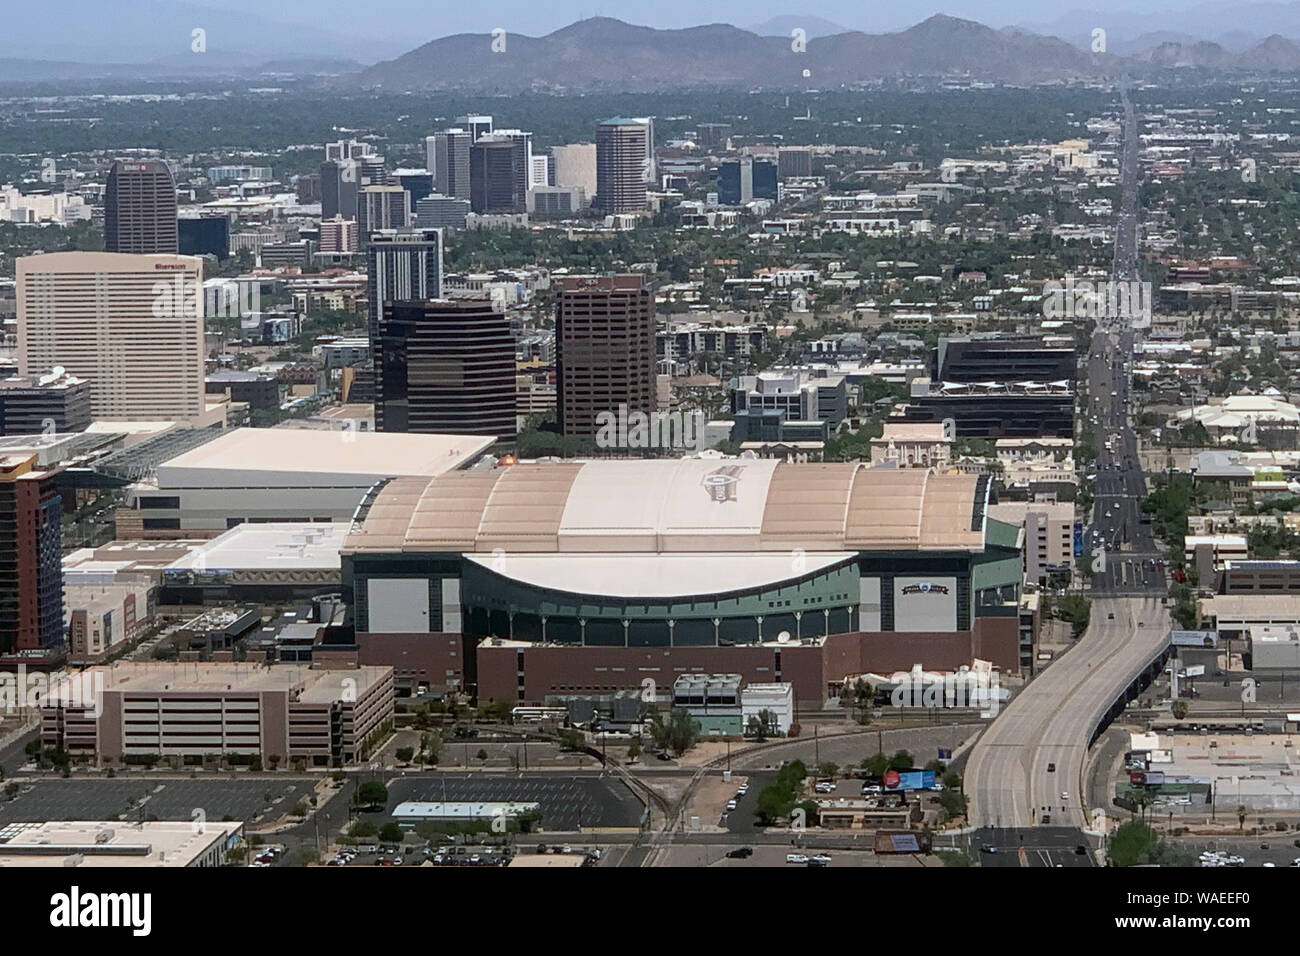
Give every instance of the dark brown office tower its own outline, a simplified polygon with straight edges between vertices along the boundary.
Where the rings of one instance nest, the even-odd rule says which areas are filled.
[[[167,164],[156,159],[142,162],[116,161],[109,174],[105,198],[105,249],[109,252],[140,254],[179,254],[176,188]]]
[[[510,214],[524,212],[527,207],[527,182],[528,173],[525,148],[508,135],[493,133],[483,137],[470,148],[470,197],[472,211],[476,213],[501,213]]]
[[[63,643],[63,595],[61,557],[61,498],[56,485],[56,471],[39,470],[36,456],[0,455],[0,657],[17,653],[31,657],[33,663],[43,655],[58,653]]]
[[[560,425],[564,435],[592,439],[598,431],[597,416],[606,411],[618,417],[622,405],[627,415],[637,411],[648,416],[657,410],[655,335],[655,306],[653,293],[640,274],[615,275],[562,278],[557,303],[557,388]]]
[[[596,139],[597,191],[593,201],[593,208],[608,214],[644,212],[647,204],[646,182],[650,159],[648,142],[649,128],[645,121],[617,118],[601,123],[597,128]]]
[[[377,431],[477,435],[512,440],[516,433],[516,383],[515,346],[505,314],[495,310],[487,299],[384,301],[379,320],[379,337],[376,351],[375,420]]]

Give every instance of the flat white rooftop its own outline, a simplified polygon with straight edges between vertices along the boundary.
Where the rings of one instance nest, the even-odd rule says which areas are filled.
[[[192,820],[179,821],[150,821],[142,823],[61,821],[12,823],[0,828],[0,867],[65,867],[70,857],[76,860],[76,867],[187,867],[215,843],[227,844],[242,830],[239,822],[207,822],[198,834]]]
[[[81,678],[90,671],[95,687],[108,691],[154,693],[217,692],[242,693],[261,691],[288,691],[300,702],[329,703],[346,698],[345,694],[355,699],[391,673],[391,668],[376,666],[318,669],[303,665],[213,662],[149,662],[117,661],[112,664],[91,668],[76,675]],[[49,699],[56,699],[60,690],[57,685],[51,688]]]
[[[346,524],[302,523],[245,523],[198,545],[167,565],[167,570],[272,570],[281,569],[304,570],[338,570],[340,566],[340,550],[351,526]]]
[[[228,483],[230,473],[258,473],[267,484],[284,484],[269,475],[315,476],[315,482],[333,477],[360,479],[359,484],[385,477],[411,476],[434,477],[465,465],[491,446],[495,439],[482,436],[442,435],[323,430],[238,428],[157,466],[159,488]]]

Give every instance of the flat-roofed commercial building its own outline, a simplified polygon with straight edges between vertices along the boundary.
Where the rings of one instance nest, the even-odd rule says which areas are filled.
[[[72,664],[96,662],[125,643],[135,639],[150,626],[157,595],[156,589],[144,581],[94,585],[64,586],[65,613],[67,620],[68,658]]]
[[[1300,627],[1300,594],[1261,592],[1255,593],[1218,594],[1198,599],[1197,604],[1199,627],[1216,630],[1226,640],[1245,638],[1252,630],[1263,627]]]
[[[243,822],[206,821],[202,827],[196,827],[192,819],[180,820],[155,820],[127,823],[119,821],[54,821],[9,823],[0,828],[0,867],[75,867],[79,869],[109,867],[212,867],[225,865],[231,851],[244,843]]]
[[[92,422],[89,385],[86,381],[61,371],[53,371],[37,377],[0,379],[0,436],[43,435],[84,431]]]
[[[175,663],[118,661],[110,666],[96,666],[66,679],[73,692],[54,684],[42,709],[41,738],[43,745],[99,760],[218,756],[260,757],[264,765],[288,765],[296,759],[317,767],[349,764],[363,758],[379,731],[394,716],[393,673],[390,667],[314,668],[298,665],[186,661]]]
[[[393,434],[345,430],[235,428],[215,439],[156,465],[154,480],[131,485],[127,503],[133,514],[118,514],[118,536],[191,537],[221,533],[242,523],[349,522],[368,489],[381,479],[399,476],[431,477],[472,464],[494,442],[491,436]],[[139,518],[136,526],[127,517]]]
[[[989,505],[990,516],[1011,525],[1024,529],[1025,578],[1030,584],[1047,585],[1055,578],[1070,579],[1074,565],[1074,505],[1070,502],[1044,502],[1010,501]]]
[[[574,461],[528,464],[388,482],[369,498],[343,551],[343,586],[362,663],[392,663],[401,678],[469,686],[483,699],[542,702],[550,694],[610,693],[652,680],[666,688],[684,673],[735,673],[754,683],[790,682],[801,700],[821,700],[831,682],[849,674],[926,668],[953,669],[979,658],[1018,672],[1018,608],[1022,567],[1016,529],[986,517],[988,479],[845,464],[792,464],[770,460],[706,457],[671,460]]]
[[[204,332],[201,258],[171,255],[135,255],[89,252],[64,252],[18,258],[17,267],[18,362],[21,376],[39,377],[58,367],[90,384],[91,412],[96,419],[208,422],[211,416],[204,398]],[[216,421],[224,415],[224,407],[218,407]]]
[[[210,540],[198,542],[161,570],[163,604],[204,604],[233,601],[286,602],[337,592],[340,586],[340,550],[349,528],[347,524],[244,523]]]

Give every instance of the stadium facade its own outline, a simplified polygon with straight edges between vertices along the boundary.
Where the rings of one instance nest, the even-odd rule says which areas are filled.
[[[648,679],[665,690],[682,673],[739,673],[751,682],[791,681],[801,702],[819,701],[829,686],[849,674],[910,668],[949,669],[983,658],[1010,672],[1018,670],[1018,607],[1022,565],[1016,529],[986,517],[987,478],[914,469],[871,468],[855,463],[797,464],[770,460],[704,457],[683,459],[544,462],[383,481],[366,496],[343,550],[341,575],[360,661],[389,664],[410,683],[463,687],[483,700],[540,702],[549,694],[603,692],[643,686]]]

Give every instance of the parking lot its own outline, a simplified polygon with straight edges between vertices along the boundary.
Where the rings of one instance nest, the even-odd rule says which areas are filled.
[[[68,779],[38,779],[18,781],[19,791],[13,800],[0,801],[0,823],[41,820],[194,820],[194,810],[201,809],[209,821],[239,820],[252,825],[276,820],[313,793],[314,779],[288,776],[282,778],[234,779],[165,779],[151,778],[90,780]]]
[[[617,779],[597,774],[515,775],[442,773],[436,775],[399,777],[389,783],[389,810],[402,802],[535,802],[541,805],[543,831],[571,832],[591,828],[637,828],[645,811],[642,802]]]

